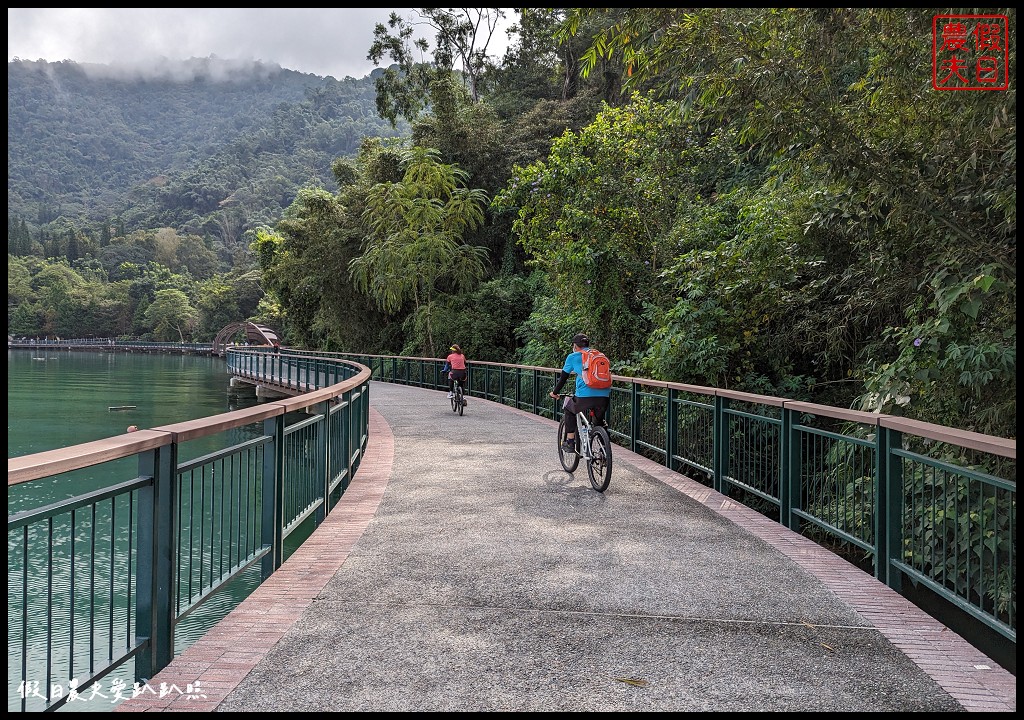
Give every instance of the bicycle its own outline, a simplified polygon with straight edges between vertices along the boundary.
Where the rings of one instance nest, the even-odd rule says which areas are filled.
[[[461,416],[463,415],[466,404],[461,380],[454,380],[451,401],[452,412],[457,412]]]
[[[588,412],[577,412],[577,434],[575,440],[576,452],[565,452],[562,444],[567,442],[566,419],[564,413],[558,428],[557,444],[560,463],[567,472],[572,473],[577,469],[581,457],[586,460],[589,479],[593,488],[599,492],[604,492],[609,486],[612,468],[612,444],[605,417],[598,423],[594,417],[594,412],[591,408]],[[559,399],[576,397],[573,394],[559,395]]]

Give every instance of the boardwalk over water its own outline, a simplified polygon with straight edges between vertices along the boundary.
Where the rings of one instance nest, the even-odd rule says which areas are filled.
[[[266,583],[148,684],[198,688],[197,692],[138,697],[117,710],[274,711],[1014,711],[1016,677],[896,593],[829,552],[740,504],[616,445],[612,484],[603,496],[592,491],[583,467],[572,476],[561,471],[555,451],[555,423],[502,405],[471,398],[465,417],[454,415],[442,392],[372,382],[369,448],[352,485],[324,523]]]

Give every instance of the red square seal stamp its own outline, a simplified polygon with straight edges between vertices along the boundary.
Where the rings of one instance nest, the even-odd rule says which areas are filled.
[[[934,15],[933,20],[933,88],[937,90],[1007,90],[1009,83],[1009,23],[1006,15]]]

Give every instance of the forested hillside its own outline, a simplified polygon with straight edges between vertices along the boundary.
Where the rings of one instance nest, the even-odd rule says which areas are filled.
[[[1015,436],[1016,91],[944,92],[933,85],[933,18],[941,9],[522,9],[506,56],[489,59],[463,14],[496,10],[419,9],[439,32],[425,59],[400,18],[366,40],[381,69],[370,78],[305,84],[284,71],[273,80],[252,80],[253,93],[227,91],[238,102],[209,121],[162,132],[167,107],[218,105],[212,81],[192,81],[159,100],[90,100],[89,134],[82,133],[51,87],[43,103],[29,93],[9,100],[9,333],[210,339],[228,321],[251,318],[278,328],[289,345],[357,352],[435,355],[457,341],[471,359],[560,366],[571,337],[586,331],[612,357],[615,372],[884,412],[1007,437]],[[34,158],[11,148],[49,137],[61,155]],[[261,82],[284,84],[298,96],[276,102],[258,93]],[[42,84],[45,73],[22,62],[10,75],[21,73]],[[149,97],[146,82],[121,86],[127,97]],[[1015,69],[1015,36],[1004,34],[1007,67]],[[85,145],[62,144],[62,133],[91,138]],[[1015,28],[1015,9],[996,9]],[[104,122],[127,130],[108,138]]]
[[[121,233],[167,226],[229,247],[226,256],[242,242],[242,234],[257,224],[276,220],[300,187],[312,183],[331,185],[330,163],[337,157],[355,155],[364,136],[395,136],[399,133],[376,115],[373,78],[335,80],[261,64],[208,58],[168,63],[145,76],[117,66],[17,61],[8,64],[8,214],[25,220],[33,238],[58,235],[73,227],[92,234],[108,226]]]

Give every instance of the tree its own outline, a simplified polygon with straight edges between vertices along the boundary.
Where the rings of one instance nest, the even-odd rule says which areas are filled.
[[[157,230],[153,237],[154,250],[153,260],[177,272],[180,267],[178,259],[178,250],[181,240],[178,234],[173,228],[165,227]]]
[[[25,256],[30,254],[32,246],[30,234],[25,220],[18,215],[9,216],[8,231],[8,241],[9,253],[14,255]]]
[[[625,359],[635,350],[645,347],[650,328],[648,310],[667,294],[658,276],[678,250],[673,230],[678,211],[698,195],[712,196],[719,178],[713,161],[720,160],[726,170],[731,162],[727,150],[702,148],[700,138],[665,106],[637,96],[631,106],[608,108],[578,134],[566,133],[554,142],[547,159],[516,170],[506,189],[497,195],[491,209],[514,212],[513,230],[534,266],[546,272],[558,300],[558,311],[566,328],[576,325],[600,339],[603,349],[618,359]],[[552,341],[564,348],[564,332]]]
[[[144,266],[154,258],[152,233],[136,232],[128,236],[120,236],[113,238],[111,242],[99,252],[98,256],[109,277],[113,280],[121,279],[125,276],[125,265]]]
[[[20,304],[31,302],[35,299],[36,293],[31,284],[32,275],[30,267],[33,263],[27,259],[8,254],[8,306],[10,310]]]
[[[414,38],[415,24],[392,12],[387,25],[377,24],[374,31],[374,41],[367,55],[368,59],[377,64],[387,55],[397,66],[384,69],[375,80],[377,112],[394,126],[400,116],[412,122],[427,105],[432,82],[455,73],[455,63],[459,63],[459,73],[474,102],[480,99],[480,80],[488,64],[487,50],[505,13],[501,8],[465,8],[461,9],[422,8],[417,11],[423,22],[435,31],[435,46],[432,58],[425,57],[430,50],[430,42],[423,38]]]
[[[201,280],[212,277],[220,269],[220,262],[215,252],[206,246],[202,238],[197,235],[192,234],[179,237],[179,242],[176,253],[177,270],[182,271],[187,271],[194,277]]]
[[[745,159],[769,164],[777,188],[789,184],[802,196],[798,203],[812,211],[803,221],[808,257],[802,294],[818,312],[794,319],[790,326],[805,338],[829,338],[816,363],[823,370],[847,369],[850,378],[864,383],[856,406],[1011,437],[1015,432],[1015,249],[1016,243],[1015,92],[942,93],[931,88],[933,12],[923,9],[893,8],[630,8],[622,9],[575,9],[563,26],[563,37],[572,37],[594,13],[616,19],[595,37],[584,59],[584,74],[606,61],[620,61],[626,89],[648,89],[673,104],[700,129],[730,128]],[[1016,9],[995,9],[1014,27]],[[1006,51],[1012,64],[1016,54],[1012,41]]]
[[[203,337],[213,338],[224,327],[232,322],[242,321],[246,318],[240,314],[236,295],[232,286],[223,276],[216,276],[204,282],[200,286],[196,303],[200,319],[200,329]]]
[[[187,295],[180,290],[166,289],[155,292],[155,298],[145,311],[145,319],[153,328],[158,339],[164,341],[173,341],[176,333],[178,341],[184,343],[186,332],[190,335],[198,320],[198,311],[191,305]]]
[[[480,101],[480,79],[488,64],[487,50],[501,20],[505,19],[505,11],[500,8],[464,8],[458,9],[422,8],[419,13],[436,32],[436,42],[434,62],[440,68],[453,69],[457,61],[473,102]]]
[[[403,155],[405,171],[402,182],[377,184],[369,192],[363,217],[370,231],[360,256],[351,261],[350,272],[357,288],[370,295],[385,312],[396,313],[407,300],[413,302],[417,317],[422,311],[427,335],[426,353],[435,354],[431,314],[433,298],[442,286],[457,291],[469,290],[484,276],[486,249],[463,244],[463,234],[483,224],[487,198],[483,191],[464,188],[466,173],[457,166],[439,163],[437,149],[411,147]]]
[[[26,302],[9,311],[8,324],[8,333],[14,336],[34,337],[39,335],[43,319],[41,306],[37,303]]]

